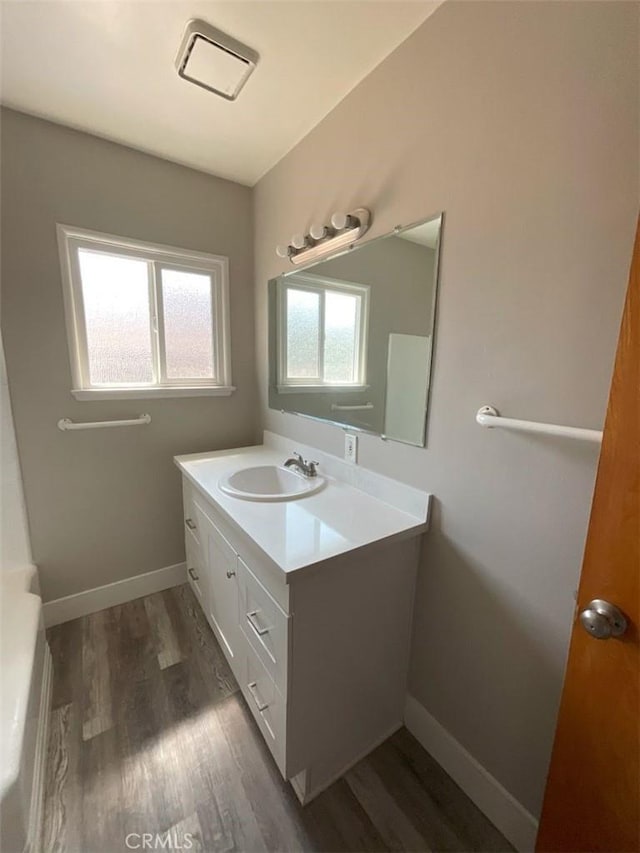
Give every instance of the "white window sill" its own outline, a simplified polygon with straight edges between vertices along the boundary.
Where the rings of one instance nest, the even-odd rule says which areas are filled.
[[[192,386],[188,387],[117,388],[109,389],[104,388],[96,389],[74,389],[70,392],[76,399],[84,401],[99,400],[144,399],[186,397],[217,396],[229,396],[236,390],[236,386]]]
[[[362,384],[352,385],[335,385],[327,384],[317,385],[291,384],[283,385],[279,384],[276,391],[281,394],[316,393],[332,394],[335,393],[356,393],[366,391],[371,386]]]

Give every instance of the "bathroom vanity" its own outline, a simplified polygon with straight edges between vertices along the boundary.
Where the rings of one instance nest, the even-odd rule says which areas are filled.
[[[319,462],[325,483],[295,499],[242,499],[219,487],[234,480],[233,473],[263,466],[281,466],[291,451],[291,442],[265,432],[265,445],[234,450],[175,457],[182,475],[188,578],[282,775],[291,782],[301,802],[307,802],[402,725],[416,573],[421,534],[427,529],[429,495],[304,446],[295,448]]]

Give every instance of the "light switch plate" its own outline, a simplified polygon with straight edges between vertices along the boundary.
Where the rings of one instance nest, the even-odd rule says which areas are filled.
[[[344,457],[346,461],[356,465],[357,462],[357,436],[353,434],[345,433],[345,444]]]

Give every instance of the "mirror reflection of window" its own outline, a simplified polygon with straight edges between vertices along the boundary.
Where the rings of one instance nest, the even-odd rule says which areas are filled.
[[[358,304],[361,297],[333,291],[325,291],[325,338],[324,379],[328,382],[350,384],[360,380],[359,371],[360,369],[357,344],[359,331],[358,314]]]
[[[309,380],[320,380],[320,293],[289,287],[286,290],[286,338],[287,356],[285,381]]]
[[[278,298],[281,333],[279,337],[279,389],[331,390],[340,387],[354,387],[364,385],[366,378],[366,352],[369,288],[364,285],[306,275],[296,275],[280,282]]]

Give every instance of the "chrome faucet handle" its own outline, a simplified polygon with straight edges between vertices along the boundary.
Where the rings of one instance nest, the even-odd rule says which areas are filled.
[[[312,461],[307,464],[308,476],[312,477],[317,475],[317,471],[316,468],[321,464],[317,461]]]
[[[300,462],[303,462],[304,461],[302,456],[299,452],[295,451],[293,451],[292,454],[292,456],[297,458]]]

